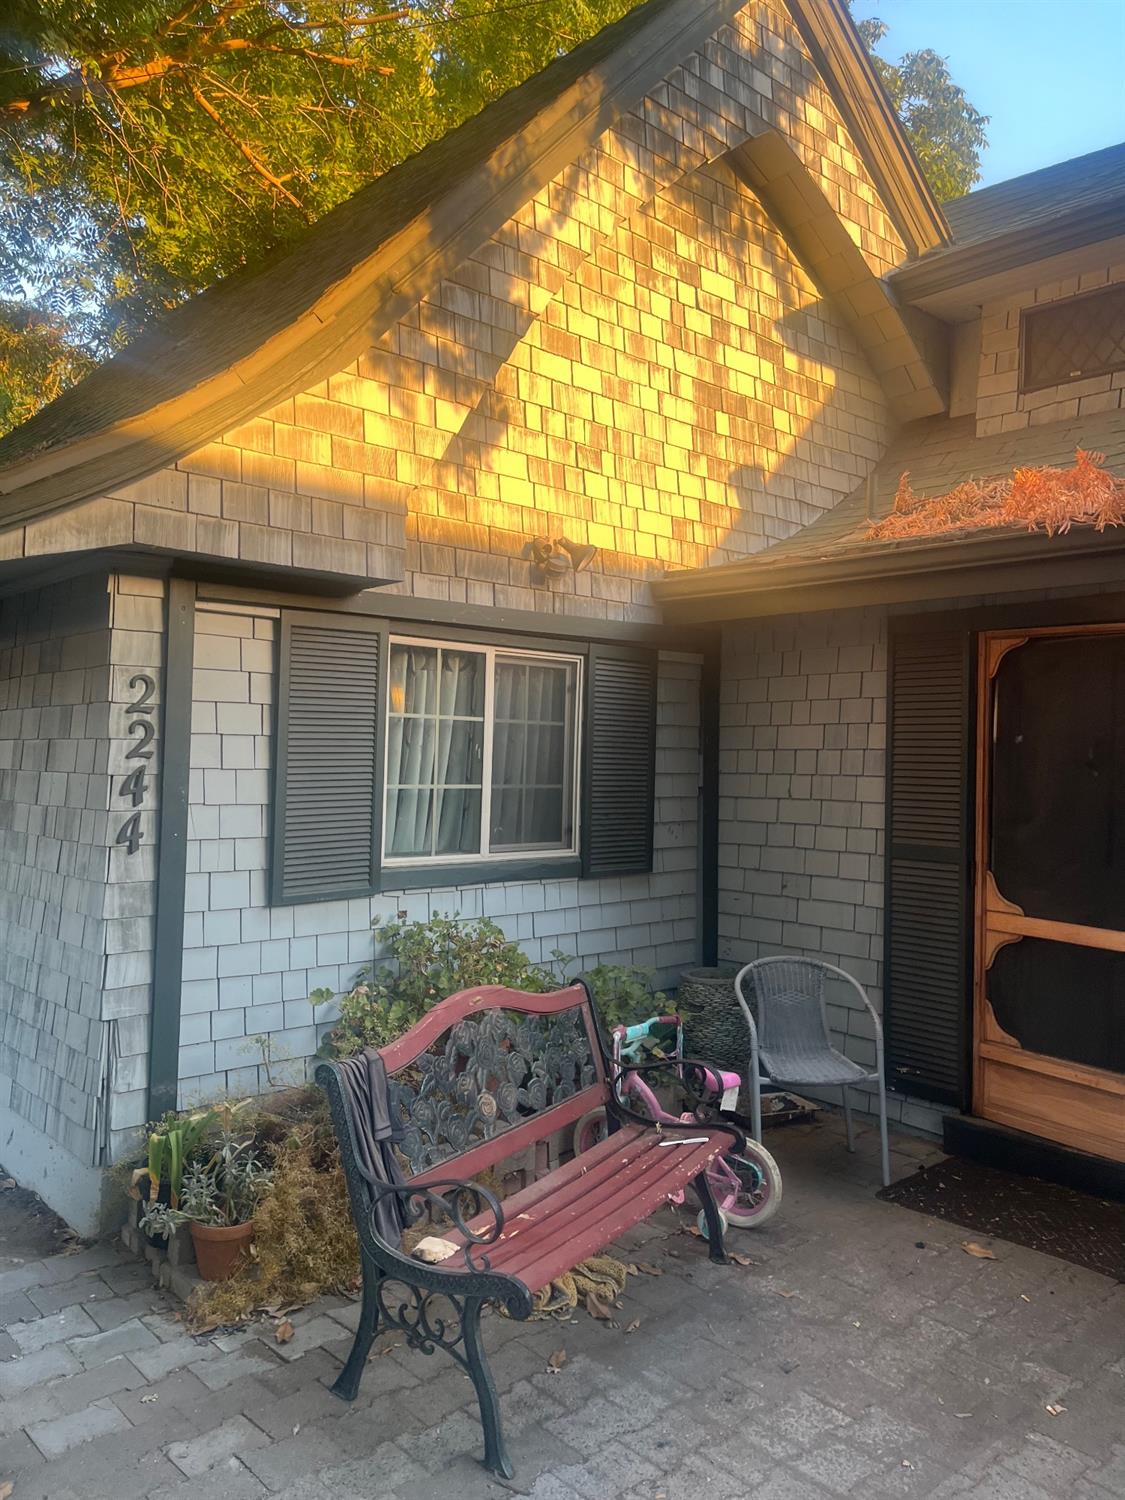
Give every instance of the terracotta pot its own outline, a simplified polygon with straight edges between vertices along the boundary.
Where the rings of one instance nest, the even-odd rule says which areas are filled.
[[[224,1281],[231,1278],[248,1252],[254,1232],[253,1222],[232,1226],[207,1226],[192,1222],[189,1226],[194,1247],[198,1272],[202,1279],[209,1281]]]

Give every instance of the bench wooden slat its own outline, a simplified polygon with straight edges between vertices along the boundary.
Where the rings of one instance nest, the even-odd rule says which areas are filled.
[[[710,1137],[704,1145],[660,1146],[651,1132],[638,1127],[600,1142],[570,1166],[585,1164],[587,1169],[559,1187],[558,1178],[569,1168],[561,1168],[548,1179],[556,1185],[555,1191],[542,1193],[543,1180],[505,1200],[505,1234],[488,1251],[493,1269],[518,1277],[533,1293],[614,1241],[622,1233],[644,1219],[672,1195],[690,1183],[729,1143],[729,1138],[701,1130]]]

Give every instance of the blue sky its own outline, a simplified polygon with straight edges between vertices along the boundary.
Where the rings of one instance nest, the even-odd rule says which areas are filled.
[[[952,74],[977,109],[990,116],[989,147],[982,159],[982,187],[1125,139],[1125,0],[857,0],[853,10],[858,19],[878,15],[891,29],[878,50],[893,61],[906,51],[930,47],[949,59]]]

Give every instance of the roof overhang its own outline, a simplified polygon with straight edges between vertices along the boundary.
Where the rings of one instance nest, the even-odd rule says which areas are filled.
[[[653,591],[667,621],[696,624],[857,607],[954,598],[977,593],[1081,585],[1125,584],[1125,528],[1110,528],[1103,532],[1078,527],[1057,536],[1010,529],[970,533],[906,542],[867,543],[835,548],[821,557],[770,562],[767,553],[718,568],[671,575],[655,584]]]
[[[1125,194],[1117,194],[1079,210],[1062,214],[977,242],[950,247],[898,268],[886,278],[901,301],[917,304],[945,294],[1081,248],[1125,235]]]

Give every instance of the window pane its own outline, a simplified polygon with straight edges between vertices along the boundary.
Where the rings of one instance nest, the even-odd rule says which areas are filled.
[[[446,716],[469,716],[482,718],[484,710],[485,657],[481,653],[443,649],[441,655],[439,714]]]
[[[492,774],[493,780],[490,827],[491,849],[501,852],[525,849],[569,848],[573,840],[573,760],[575,664],[497,657],[495,672],[495,713]]]
[[[437,648],[397,645],[392,648],[389,681],[389,709],[392,714],[432,714],[435,710],[438,655]]]
[[[388,711],[387,796],[385,851],[389,857],[419,858],[445,854],[479,853],[481,846],[481,792],[483,771],[485,655],[479,651],[392,644]]]
[[[411,789],[391,789],[387,793],[387,825],[385,845],[387,854],[403,857],[420,856],[431,854],[433,793],[431,788]]]
[[[459,854],[480,852],[481,793],[479,789],[461,788],[444,788],[439,794],[439,810],[435,854]]]

